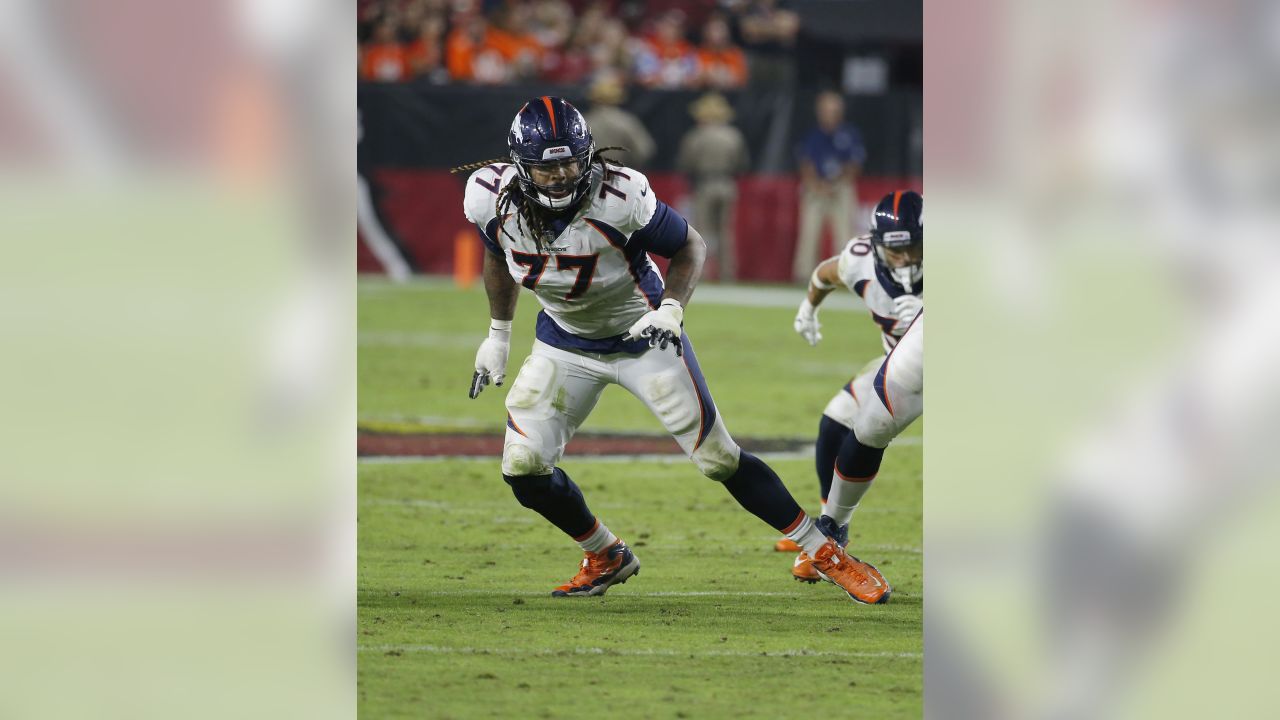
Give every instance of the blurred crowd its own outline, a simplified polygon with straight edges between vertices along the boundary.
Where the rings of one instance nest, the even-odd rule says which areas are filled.
[[[584,86],[606,78],[627,85],[669,89],[735,89],[751,80],[773,82],[779,60],[785,59],[795,42],[800,25],[798,16],[785,8],[780,0],[705,0],[686,2],[651,0],[359,0],[359,75],[365,81],[494,84],[533,82]]]

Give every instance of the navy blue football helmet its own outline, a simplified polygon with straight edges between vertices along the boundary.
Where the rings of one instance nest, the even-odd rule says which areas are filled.
[[[909,291],[922,278],[923,248],[923,231],[922,196],[917,192],[900,190],[886,195],[877,205],[872,216],[871,239],[877,265],[888,275]],[[896,267],[891,265],[886,255],[885,249],[900,252],[908,252],[919,261]]]
[[[588,191],[590,186],[589,168],[595,145],[586,121],[576,107],[560,97],[542,96],[531,100],[522,107],[513,120],[508,138],[511,159],[517,169],[520,188],[528,198],[549,209],[560,210],[575,206]],[[547,184],[536,183],[531,172],[535,169],[551,170],[557,167],[564,167],[563,180]]]

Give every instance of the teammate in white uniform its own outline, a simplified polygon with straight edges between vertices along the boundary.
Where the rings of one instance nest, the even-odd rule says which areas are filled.
[[[896,191],[885,196],[874,210],[870,234],[852,239],[840,254],[821,263],[813,273],[807,295],[798,312],[793,326],[813,346],[822,338],[817,317],[819,304],[841,283],[863,299],[874,322],[880,327],[883,346],[890,359],[874,359],[830,400],[821,418],[814,461],[827,523],[820,518],[821,529],[847,542],[847,523],[878,469],[884,446],[921,413],[911,410],[922,403],[922,337],[907,348],[899,344],[923,309],[923,232],[921,195],[912,191]],[[918,366],[920,378],[894,406],[892,398],[883,394],[878,380],[887,370],[892,384],[904,376],[904,371],[894,372],[890,365],[906,365],[905,376]],[[799,552],[791,572],[795,578],[812,583],[820,578],[802,549],[784,539],[774,546],[779,551]],[[874,460],[853,461],[852,455],[860,437],[863,446],[873,446],[879,451]],[[832,492],[839,492],[838,503],[832,502]],[[849,464],[842,473],[841,457]]]
[[[641,400],[673,436],[705,476],[722,483],[742,506],[810,552],[817,571],[861,603],[887,602],[891,589],[876,569],[845,554],[840,544],[822,534],[769,467],[737,446],[728,433],[704,381],[688,336],[683,333],[683,311],[701,274],[706,244],[681,216],[655,197],[644,174],[602,158],[579,111],[560,97],[538,97],[525,104],[516,115],[508,136],[511,162],[487,161],[458,169],[479,168],[468,178],[464,200],[467,218],[478,226],[485,247],[484,280],[491,313],[490,333],[477,353],[470,397],[477,397],[486,385],[504,383],[512,320],[520,285],[533,291],[541,305],[534,346],[506,397],[507,427],[501,472],[521,504],[536,511],[579,543],[585,555],[577,575],[553,591],[554,596],[601,595],[639,570],[636,556],[589,509],[579,488],[558,465],[566,445],[609,383],[619,384]],[[648,253],[671,258],[666,283]]]

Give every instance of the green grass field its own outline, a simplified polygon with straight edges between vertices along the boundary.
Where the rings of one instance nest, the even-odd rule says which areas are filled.
[[[359,465],[358,659],[360,712],[367,718],[569,717],[593,714],[611,717],[809,717],[820,712],[914,718],[922,711],[921,427],[886,453],[880,478],[853,520],[851,551],[879,566],[896,588],[888,606],[857,606],[830,584],[803,585],[789,578],[790,557],[770,550],[776,534],[683,459],[643,461],[567,456],[560,465],[580,484],[594,512],[632,546],[644,566],[641,574],[602,598],[552,600],[548,591],[574,574],[581,552],[555,528],[517,504],[499,475],[499,459],[368,462]],[[481,290],[459,291],[439,282],[397,287],[378,281],[360,282],[359,415],[361,425],[500,432],[505,422],[501,389],[490,388],[475,402],[464,397],[475,348],[486,329],[487,307]],[[875,329],[863,313],[823,312],[825,341],[812,349],[792,332],[789,307],[747,308],[703,302],[696,295],[685,319],[711,390],[731,432],[740,435],[811,437],[824,404],[850,373],[879,351]],[[584,429],[655,432],[659,425],[637,401],[616,387],[609,389]],[[803,505],[815,512],[817,488],[810,458],[769,459]],[[536,302],[527,293],[521,300],[509,368],[517,368],[530,347]]]

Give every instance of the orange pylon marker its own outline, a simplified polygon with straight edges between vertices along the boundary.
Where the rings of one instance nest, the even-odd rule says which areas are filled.
[[[481,267],[480,244],[473,230],[467,229],[460,231],[454,238],[454,275],[455,285],[460,288],[470,288],[479,276]]]

